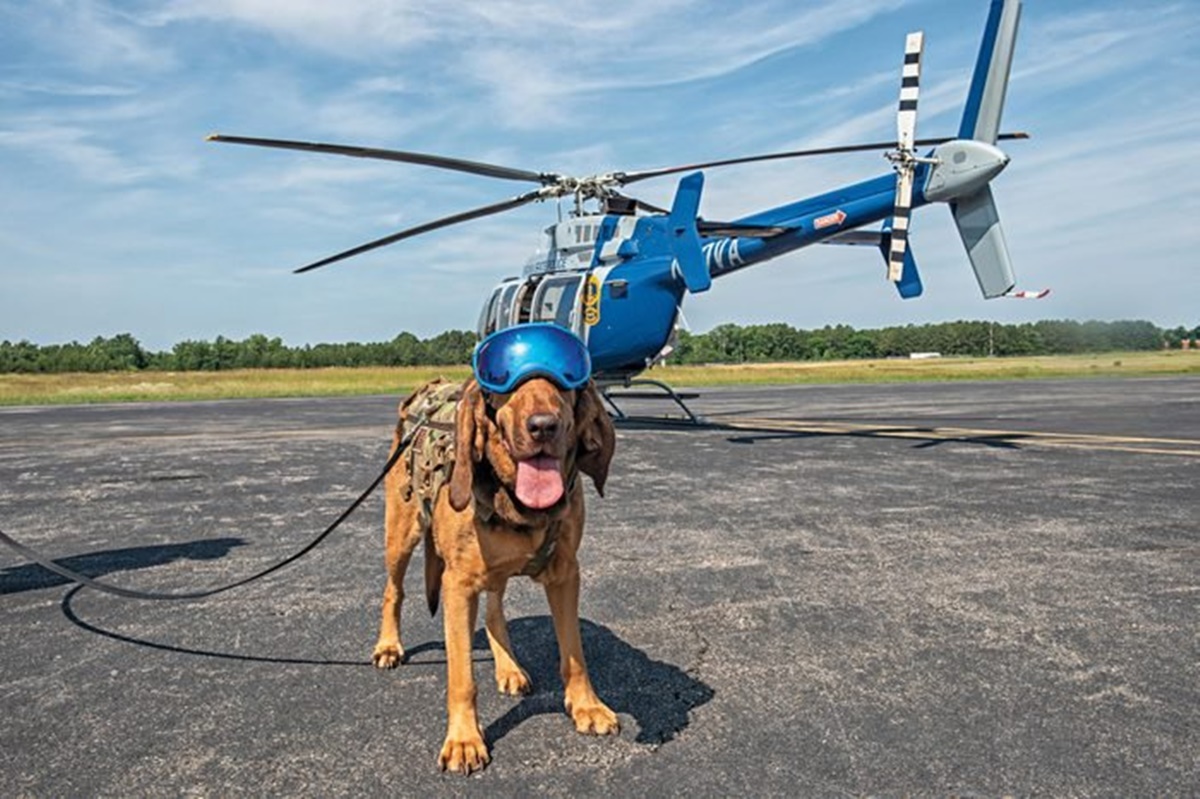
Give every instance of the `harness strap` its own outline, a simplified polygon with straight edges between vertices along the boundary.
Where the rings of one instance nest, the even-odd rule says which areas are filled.
[[[535,577],[545,570],[557,547],[557,524],[548,533],[543,543],[526,564],[519,574],[523,576]]]

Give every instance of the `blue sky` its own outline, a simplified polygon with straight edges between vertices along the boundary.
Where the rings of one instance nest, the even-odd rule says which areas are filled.
[[[400,148],[572,174],[638,169],[783,149],[891,139],[904,34],[922,28],[926,38],[919,134],[929,136],[955,132],[987,9],[986,0],[748,0],[742,3],[653,0],[608,6],[563,0],[428,3],[411,0],[129,0],[0,0],[0,339],[53,343],[130,332],[149,348],[166,349],[179,340],[266,333],[291,343],[386,340],[405,330],[424,336],[473,326],[483,299],[496,280],[518,272],[557,210],[542,203],[398,244],[303,276],[290,269],[414,223],[519,194],[526,186],[409,165],[205,143],[208,132]],[[1044,301],[982,300],[945,207],[915,213],[911,241],[925,281],[925,297],[902,302],[884,279],[882,258],[860,248],[815,247],[723,279],[683,308],[690,329],[780,321],[804,328],[841,323],[867,327],[958,319],[1145,318],[1163,326],[1200,323],[1200,83],[1200,5],[1192,0],[1027,0],[1003,128],[1030,131],[1034,139],[1005,146],[1014,161],[993,186],[1022,288],[1053,288]],[[708,218],[732,218],[887,171],[882,157],[866,154],[710,171],[701,212]],[[674,179],[638,184],[638,197],[669,204]]]

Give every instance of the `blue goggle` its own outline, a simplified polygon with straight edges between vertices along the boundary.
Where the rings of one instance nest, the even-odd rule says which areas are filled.
[[[544,377],[566,390],[578,389],[587,384],[591,374],[591,360],[585,344],[575,334],[563,327],[550,323],[526,323],[503,329],[491,334],[476,346],[472,359],[472,366],[476,380],[485,391],[500,394],[509,393],[520,383],[533,377]]]

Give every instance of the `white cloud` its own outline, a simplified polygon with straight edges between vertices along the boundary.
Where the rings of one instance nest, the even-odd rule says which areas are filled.
[[[600,13],[580,0],[431,3],[228,0],[0,3],[6,60],[0,67],[0,169],[10,179],[0,203],[1,338],[91,336],[106,312],[149,341],[260,329],[295,341],[385,338],[404,328],[423,335],[471,324],[486,291],[501,275],[517,273],[556,208],[545,203],[414,239],[305,278],[290,278],[286,269],[406,226],[517,194],[525,186],[409,165],[204,144],[204,133],[220,132],[396,147],[578,175],[829,143],[893,137],[900,34],[917,22],[930,24],[920,133],[953,133],[978,41],[983,3],[943,5],[915,0],[851,0],[815,3],[654,0]],[[1189,157],[1200,129],[1200,98],[1180,82],[1200,65],[1193,41],[1200,19],[1194,4],[1154,3],[1130,10],[1108,0],[1096,5],[1027,3],[1006,118],[1035,138],[1009,147],[1015,161],[995,187],[1019,275],[1029,288],[1051,285],[1056,293],[1044,303],[982,303],[947,213],[930,209],[915,216],[914,246],[928,285],[925,299],[902,304],[882,278],[882,258],[863,248],[813,248],[720,282],[709,295],[689,300],[688,317],[700,330],[724,321],[879,324],[953,317],[1119,312],[1125,306],[1165,323],[1195,307],[1198,277],[1178,261],[1196,249],[1197,168]],[[708,171],[702,213],[728,219],[886,172],[886,162],[870,154]],[[674,178],[637,184],[637,197],[669,205]],[[137,285],[135,294],[70,288],[81,271],[95,284]],[[78,307],[88,296],[114,304],[95,313]]]
[[[87,180],[110,185],[135,184],[149,174],[147,169],[131,164],[111,148],[102,146],[94,142],[89,131],[77,128],[62,126],[21,131],[0,130],[0,148],[7,147],[40,154],[61,162],[75,170]]]
[[[0,8],[10,29],[21,29],[24,45],[41,49],[53,55],[53,59],[48,65],[52,73],[69,64],[87,70],[161,70],[174,64],[172,49],[157,41],[143,29],[135,17],[108,4],[94,0],[55,0],[51,2],[25,4]],[[50,85],[53,79],[37,73],[29,82]]]
[[[411,0],[357,0],[353,3],[333,3],[326,0],[173,0],[148,16],[154,24],[163,25],[197,22],[243,26],[350,59],[368,57],[375,53],[405,48],[433,36],[434,29],[430,24],[431,11],[428,3]]]

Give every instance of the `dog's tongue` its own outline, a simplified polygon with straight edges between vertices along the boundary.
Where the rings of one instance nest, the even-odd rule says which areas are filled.
[[[528,507],[535,509],[544,509],[553,505],[562,497],[564,490],[558,459],[551,456],[542,455],[517,462],[517,474],[515,490],[518,500]]]

